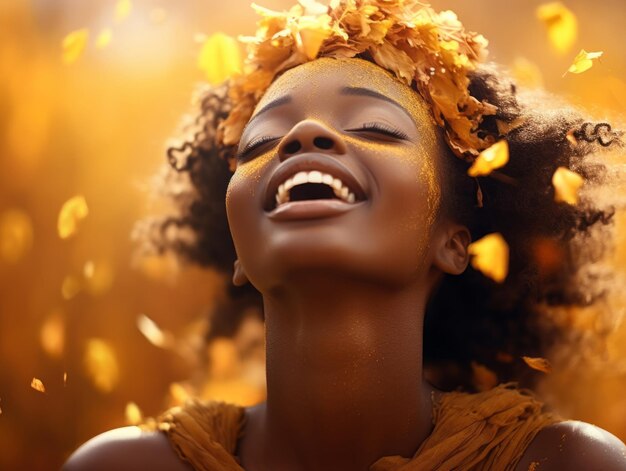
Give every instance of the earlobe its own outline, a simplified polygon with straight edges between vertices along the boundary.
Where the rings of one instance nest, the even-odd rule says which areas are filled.
[[[237,258],[234,263],[234,268],[233,277],[232,281],[235,286],[242,286],[249,282],[244,270],[239,260]]]
[[[434,258],[434,265],[444,272],[449,274],[458,275],[464,272],[469,262],[469,258],[468,247],[471,241],[471,236],[468,229],[465,226],[454,224],[443,231]]]

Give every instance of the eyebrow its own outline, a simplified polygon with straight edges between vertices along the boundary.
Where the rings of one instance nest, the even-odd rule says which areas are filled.
[[[281,97],[270,102],[258,111],[247,123],[246,127],[249,125],[261,115],[266,112],[272,109],[292,102],[292,97],[288,95]]]
[[[362,87],[345,87],[340,90],[340,95],[365,96],[375,98],[392,104],[400,109],[408,116],[413,120],[412,116],[410,114],[401,104],[385,95],[371,89]]]

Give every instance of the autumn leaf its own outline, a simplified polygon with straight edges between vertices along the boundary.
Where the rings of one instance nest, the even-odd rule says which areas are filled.
[[[22,210],[16,208],[7,210],[0,215],[0,259],[9,263],[16,263],[31,249],[33,242],[33,226],[30,216]]]
[[[88,42],[89,34],[88,29],[84,28],[69,33],[64,38],[62,42],[62,59],[65,64],[69,65],[77,61],[84,51]]]
[[[79,225],[87,216],[89,212],[85,198],[81,195],[78,195],[71,198],[64,203],[59,214],[57,226],[58,232],[61,239],[66,239],[72,236],[77,232]]]
[[[111,41],[112,37],[112,32],[110,28],[104,28],[99,34],[96,39],[96,40],[95,44],[97,49],[103,49],[109,45]]]
[[[589,69],[593,66],[593,60],[597,59],[603,55],[603,51],[593,52],[588,52],[582,49],[575,58],[572,64],[569,68],[566,73],[568,72],[578,74],[582,73]]]
[[[576,17],[573,12],[560,2],[550,2],[539,6],[536,11],[537,18],[544,23],[547,28],[549,42],[554,49],[563,55],[569,51],[577,39],[578,27],[578,22]]]
[[[509,161],[509,150],[507,140],[501,140],[480,153],[468,170],[468,175],[472,177],[483,176],[489,175],[494,170],[503,167]]]
[[[532,357],[522,356],[522,358],[527,365],[532,369],[546,373],[551,373],[552,367],[548,360],[538,357]]]
[[[117,384],[119,379],[119,369],[117,359],[114,350],[105,340],[95,339],[88,339],[84,360],[84,364],[87,376],[89,377],[96,388],[105,393],[112,391]]]
[[[208,81],[212,84],[219,84],[236,73],[240,72],[242,61],[239,43],[234,38],[222,33],[215,33],[206,39],[201,49],[197,62],[198,66],[206,75]]]
[[[584,183],[583,177],[577,173],[570,170],[564,167],[558,167],[552,178],[552,183],[555,190],[555,194],[554,198],[556,202],[563,202],[572,205],[577,205],[579,197],[578,194],[580,189]]]
[[[45,387],[43,383],[40,379],[34,377],[32,380],[30,385],[33,389],[42,393],[45,393]]]
[[[132,10],[132,2],[129,0],[118,0],[115,7],[115,17],[116,21],[120,22],[127,18],[130,14]]]
[[[148,317],[142,314],[137,317],[137,327],[150,343],[158,347],[163,348],[171,347],[174,343],[174,339],[171,333],[162,331],[157,324]]]
[[[125,417],[127,424],[132,425],[137,425],[141,423],[143,418],[142,412],[135,402],[128,402],[125,409]]]
[[[509,249],[508,245],[500,233],[491,233],[469,245],[468,250],[469,254],[472,255],[471,264],[474,268],[495,281],[499,283],[503,282],[508,274],[509,254]]]

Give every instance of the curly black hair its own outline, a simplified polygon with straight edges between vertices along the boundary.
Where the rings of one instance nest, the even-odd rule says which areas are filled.
[[[522,356],[545,357],[552,346],[565,338],[562,326],[552,323],[544,314],[548,306],[586,306],[606,295],[600,275],[584,270],[600,258],[610,238],[608,232],[614,211],[610,204],[584,194],[577,206],[555,202],[551,178],[558,167],[572,169],[585,178],[587,190],[605,184],[609,178],[600,151],[622,146],[621,135],[608,124],[586,120],[583,113],[539,92],[519,93],[507,74],[493,65],[486,65],[472,75],[470,89],[472,95],[497,106],[497,115],[485,118],[481,131],[505,137],[510,147],[510,161],[504,168],[487,177],[473,179],[467,176],[468,163],[450,154],[444,160],[440,177],[444,199],[442,211],[469,227],[473,241],[491,232],[500,232],[510,246],[509,276],[500,285],[470,267],[461,276],[446,276],[432,295],[426,310],[424,359],[428,380],[442,389],[465,388],[471,390],[476,388],[475,365],[484,365],[495,373],[499,381],[515,380],[525,386],[532,386],[537,376],[521,360]],[[207,85],[200,88],[194,100],[195,108],[178,137],[167,149],[168,165],[164,167],[158,186],[174,204],[175,213],[140,221],[135,234],[145,250],[154,253],[174,252],[185,260],[218,270],[230,279],[236,256],[226,217],[225,194],[232,173],[227,162],[235,149],[217,145],[216,129],[230,110],[226,84],[215,88]],[[233,334],[247,308],[253,306],[262,312],[262,297],[250,284],[237,288],[230,284],[226,298],[213,312],[213,327],[206,338]]]

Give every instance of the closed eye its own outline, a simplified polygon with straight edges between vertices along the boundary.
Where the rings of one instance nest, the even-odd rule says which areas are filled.
[[[279,137],[267,136],[261,136],[252,140],[239,152],[238,152],[236,156],[237,160],[243,160],[253,152],[265,144],[270,143],[268,142],[276,141],[280,139]]]
[[[346,132],[373,132],[381,134],[403,140],[408,140],[409,136],[402,131],[387,124],[376,122],[369,123],[364,123],[361,127],[357,128],[347,129]]]

